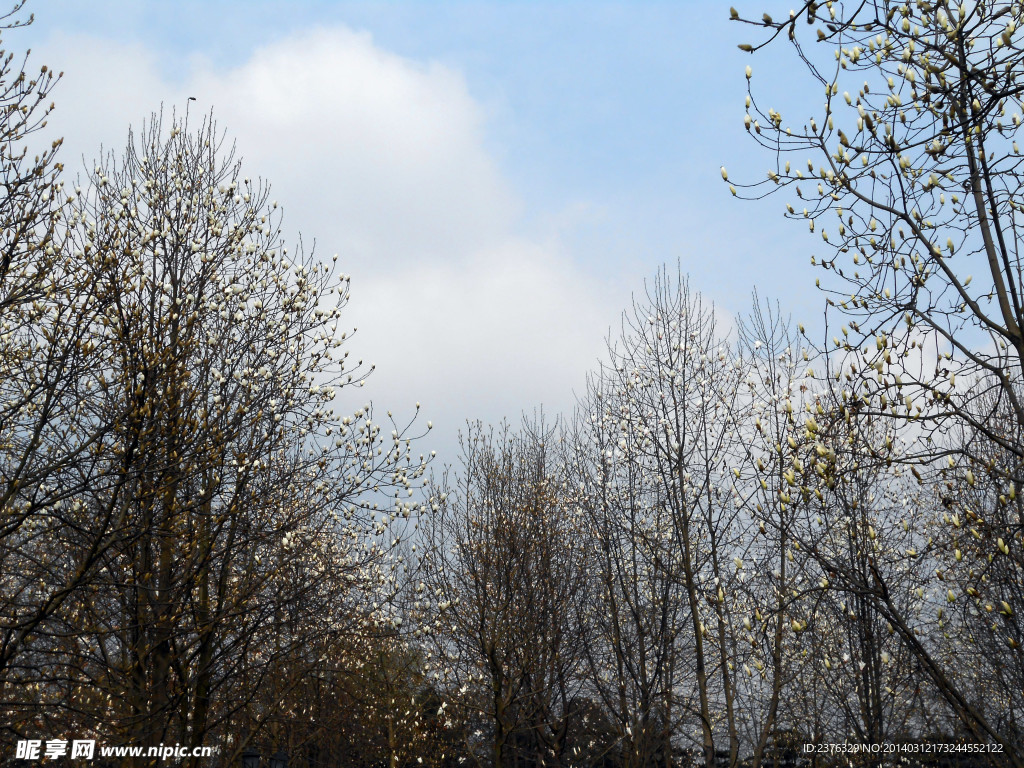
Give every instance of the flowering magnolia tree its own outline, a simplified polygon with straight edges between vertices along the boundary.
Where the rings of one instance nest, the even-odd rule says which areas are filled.
[[[920,670],[974,738],[999,742],[1010,764],[1021,765],[1019,710],[1007,696],[1022,680],[1021,628],[1016,608],[1024,595],[1021,513],[1017,493],[1021,480],[1021,443],[1022,280],[1019,233],[1021,85],[1020,4],[997,2],[939,2],[806,3],[782,17],[731,15],[758,30],[741,49],[755,53],[767,46],[789,45],[825,102],[813,117],[795,119],[773,108],[749,67],[746,129],[777,158],[764,182],[730,185],[735,195],[787,194],[787,217],[804,220],[825,245],[810,260],[829,274],[821,282],[844,326],[825,342],[832,404],[828,415],[837,455],[854,453],[823,474],[833,510],[847,512],[827,524],[828,536],[856,539],[847,561],[819,546],[814,554],[898,634]],[[889,481],[858,482],[858,466],[897,467]],[[959,661],[968,653],[998,662],[988,675]],[[913,499],[925,514],[910,514],[889,498]],[[879,694],[865,711],[882,712],[887,696]],[[897,490],[910,474],[922,491]],[[953,614],[963,623],[959,637],[949,630]],[[863,690],[898,690],[869,680]],[[916,581],[910,600],[902,591]]]
[[[91,275],[82,270],[69,248],[61,165],[55,160],[60,141],[31,157],[28,144],[54,108],[48,97],[59,77],[44,65],[33,71],[11,51],[0,52],[0,295],[0,699],[34,697],[25,677],[43,662],[29,652],[34,638],[45,629],[75,591],[87,584],[110,540],[117,513],[112,507],[86,514],[79,497],[84,488],[109,486],[94,457],[109,445],[113,414],[100,419],[84,412],[83,404],[89,400],[87,355],[93,344],[88,329],[104,305]],[[23,2],[0,18],[2,33],[20,25],[16,16]]]
[[[898,368],[902,381],[885,375],[866,390],[876,411],[917,420],[940,431],[964,421],[999,443],[1008,443],[991,418],[1004,403],[1019,424],[1024,422],[1017,389],[1024,344],[1021,334],[1021,279],[1017,227],[1020,158],[1015,136],[1021,120],[1020,86],[1016,83],[1022,55],[1015,36],[1020,8],[1011,3],[874,3],[852,6],[810,2],[780,22],[767,15],[751,23],[766,31],[766,41],[740,47],[752,51],[788,40],[813,82],[824,89],[824,106],[814,118],[793,120],[765,104],[748,67],[747,127],[752,137],[779,158],[765,182],[741,186],[746,194],[788,193],[787,216],[805,220],[827,245],[814,262],[845,286],[834,300],[848,324],[837,347],[857,346],[862,339],[871,341],[864,367]],[[915,346],[931,344],[939,359],[912,365]],[[957,388],[955,376],[967,377],[971,385]]]
[[[61,501],[84,519],[101,520],[107,537],[87,587],[66,597],[51,632],[40,637],[32,658],[44,675],[38,698],[21,702],[27,711],[59,712],[64,701],[74,701],[73,719],[92,732],[142,745],[174,741],[200,746],[214,738],[238,752],[274,717],[304,673],[332,659],[351,637],[376,630],[377,611],[395,592],[393,552],[408,521],[421,511],[414,494],[428,459],[413,452],[410,425],[378,420],[369,404],[344,417],[334,412],[341,391],[361,384],[370,370],[349,360],[339,319],[348,298],[348,278],[300,247],[290,252],[281,235],[279,210],[264,184],[243,177],[209,118],[196,127],[155,117],[130,142],[122,159],[106,158],[65,198],[61,234],[62,254],[91,292],[80,300],[83,395],[62,425],[72,446],[85,441],[96,425],[108,425],[104,443],[92,441],[86,461],[75,462],[83,481]],[[21,553],[39,559],[46,539],[21,542]],[[91,472],[104,481],[85,483]]]
[[[609,345],[609,363],[594,379],[582,410],[580,467],[585,480],[593,537],[601,542],[604,609],[598,613],[613,663],[609,682],[619,689],[617,714],[634,759],[643,764],[654,751],[670,752],[671,733],[684,722],[708,761],[715,761],[715,730],[723,730],[730,755],[737,755],[735,666],[731,661],[731,596],[738,573],[731,561],[740,508],[732,468],[741,446],[733,439],[743,405],[739,398],[740,370],[716,322],[714,310],[690,289],[683,277],[663,269],[648,287],[647,296],[624,315],[621,337]],[[692,694],[679,702],[674,690],[692,673]],[[649,667],[631,662],[630,657],[647,660]]]

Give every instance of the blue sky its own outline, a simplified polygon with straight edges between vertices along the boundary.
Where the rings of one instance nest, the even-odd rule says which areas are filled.
[[[734,178],[760,179],[771,162],[743,132],[744,66],[753,62],[763,87],[779,92],[785,59],[752,58],[735,48],[750,35],[728,20],[728,5],[716,3],[507,2],[503,3],[196,2],[36,0],[34,26],[4,36],[9,48],[33,47],[38,60],[68,72],[56,93],[55,130],[67,134],[65,161],[123,143],[127,128],[161,105],[178,106],[191,94],[237,139],[249,173],[268,176],[285,208],[287,230],[316,240],[324,253],[337,252],[353,278],[352,317],[363,325],[360,353],[379,363],[375,395],[403,407],[418,399],[446,435],[466,417],[512,418],[542,402],[554,412],[569,407],[629,297],[663,262],[680,262],[696,287],[733,316],[746,310],[753,287],[810,324],[823,306],[808,261],[815,244],[802,226],[781,220],[782,198],[743,203],[731,197],[718,172],[724,163]],[[435,336],[428,344],[410,342],[424,327]],[[398,303],[404,308],[384,314],[379,306]]]

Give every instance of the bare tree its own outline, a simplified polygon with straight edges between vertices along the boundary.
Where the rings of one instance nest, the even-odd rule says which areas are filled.
[[[498,434],[475,423],[462,438],[462,468],[451,485],[439,484],[435,498],[437,508],[427,527],[426,595],[440,603],[432,640],[453,704],[469,722],[477,712],[487,723],[491,733],[466,734],[466,750],[481,764],[508,766],[523,760],[542,766],[567,765],[570,727],[577,714],[585,626],[585,542],[570,494],[563,481],[558,432],[541,421],[525,425],[522,434],[512,434],[506,424]],[[485,743],[489,753],[479,753]]]

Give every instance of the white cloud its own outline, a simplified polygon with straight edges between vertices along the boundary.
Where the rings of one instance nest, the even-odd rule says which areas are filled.
[[[360,327],[352,353],[378,364],[367,393],[401,411],[422,400],[425,416],[442,428],[437,447],[449,450],[451,436],[467,416],[495,420],[542,403],[555,410],[566,408],[602,350],[604,336],[628,298],[623,290],[602,284],[587,276],[553,236],[526,237],[519,230],[517,200],[485,146],[485,116],[458,73],[439,64],[411,61],[377,47],[369,35],[342,28],[316,30],[257,49],[241,66],[221,72],[201,61],[174,83],[161,76],[156,58],[139,47],[84,37],[54,37],[39,58],[68,72],[57,93],[56,129],[67,135],[67,154],[93,156],[98,145],[120,148],[130,123],[138,123],[163,102],[181,109],[190,95],[192,114],[213,108],[218,123],[237,143],[247,174],[266,177],[285,209],[286,231],[316,240],[322,257],[339,252],[339,266],[354,277],[349,322]]]
[[[573,389],[581,390],[587,370],[592,369],[602,350],[606,315],[614,316],[618,308],[601,306],[601,288],[579,274],[554,245],[508,239],[480,252],[468,262],[419,265],[393,276],[385,275],[369,280],[363,288],[356,286],[353,315],[361,327],[355,349],[376,363],[387,357],[376,383],[391,399],[414,393],[447,423],[478,417],[494,420],[504,414],[515,420],[521,411],[541,404],[558,409],[571,406]],[[399,380],[417,382],[407,389]]]
[[[188,85],[203,109],[211,105],[238,144],[249,165],[271,180],[292,222],[305,230],[314,228],[319,239],[361,266],[385,257],[395,266],[426,258],[464,256],[507,232],[515,215],[513,198],[483,147],[483,116],[458,73],[437,64],[418,64],[377,48],[368,34],[337,29],[316,31],[259,49],[243,66],[223,74],[209,70],[198,73]]]

